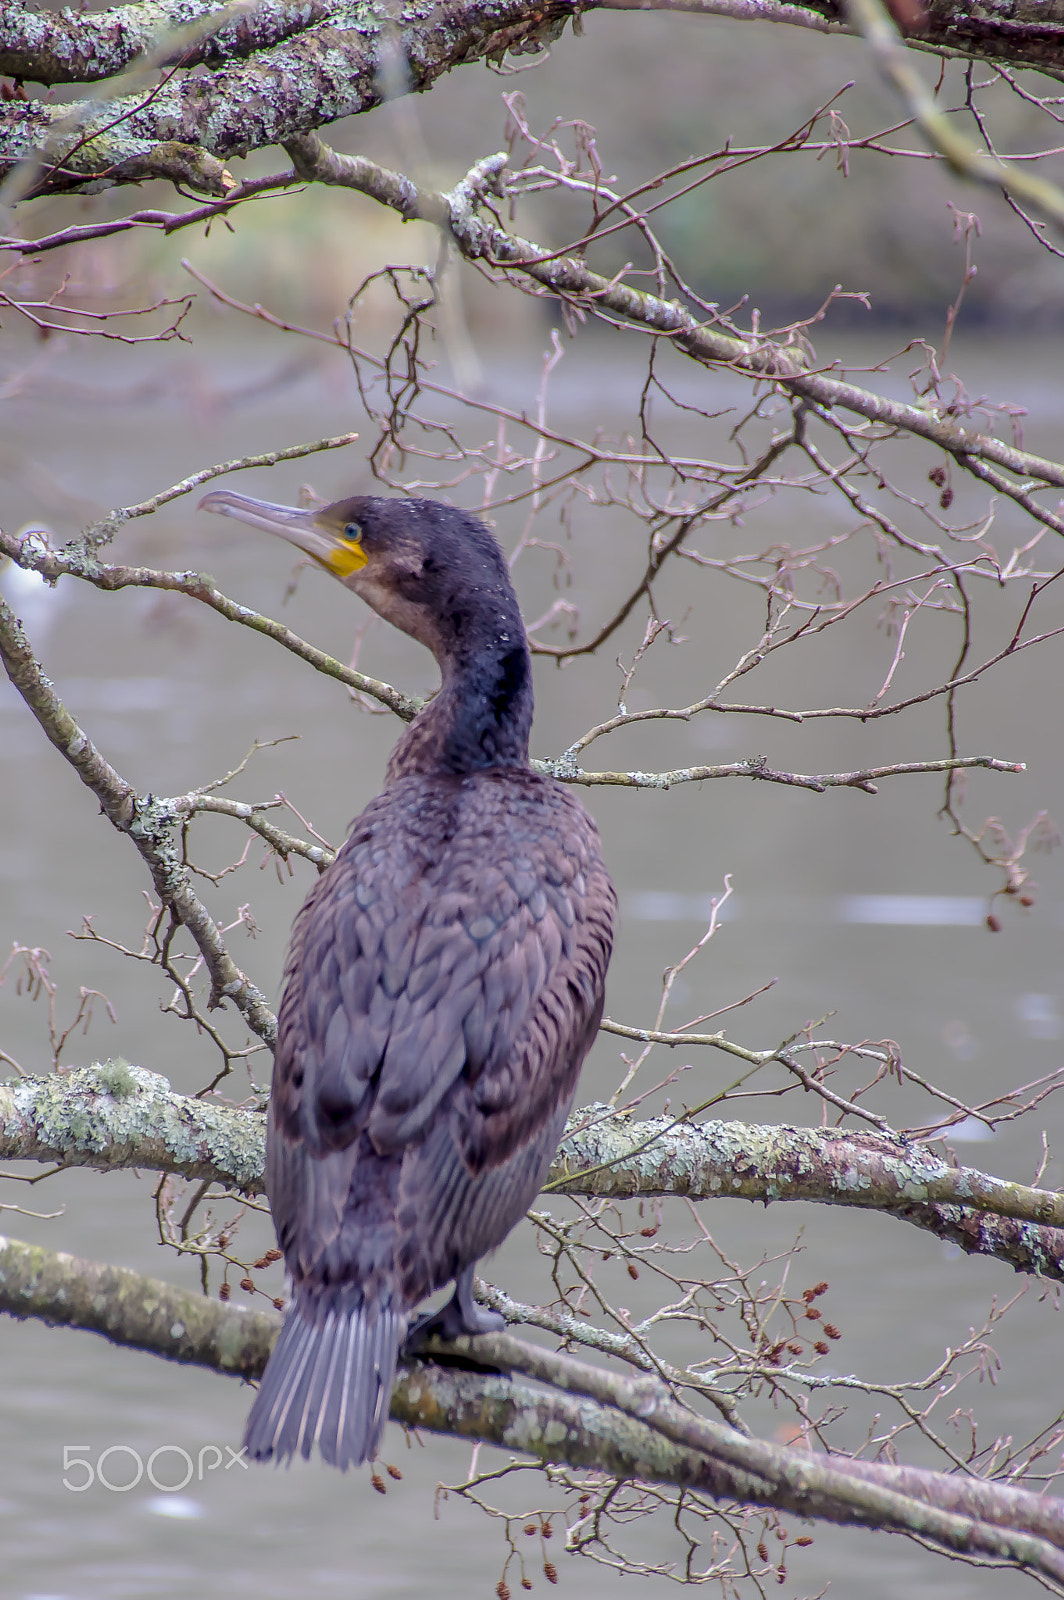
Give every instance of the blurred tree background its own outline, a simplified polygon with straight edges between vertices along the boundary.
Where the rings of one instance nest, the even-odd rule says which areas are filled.
[[[995,197],[966,188],[925,148],[900,109],[859,38],[823,36],[804,28],[650,9],[586,13],[581,38],[568,36],[536,55],[454,70],[435,81],[430,94],[394,99],[368,118],[351,118],[330,130],[334,147],[403,170],[427,187],[449,189],[477,155],[499,147],[506,120],[502,95],[517,93],[535,130],[578,117],[592,126],[606,177],[619,174],[628,188],[705,152],[784,146],[778,154],[744,163],[669,205],[659,219],[660,240],[694,289],[725,307],[744,301],[773,323],[808,315],[837,286],[868,294],[867,307],[842,300],[831,311],[834,325],[888,323],[914,332],[954,298],[963,272],[963,212],[979,219],[978,271],[965,295],[962,325],[1040,328],[1059,325],[1064,309],[1059,262]],[[383,257],[411,258],[410,228],[367,199],[309,189],[285,200],[281,229],[269,204],[247,208],[232,235],[217,227],[207,240],[186,235],[182,253],[208,272],[234,271],[247,298],[282,303],[294,314],[329,313]],[[173,292],[173,246],[147,234],[136,248],[101,241],[79,250],[77,276],[104,292],[133,281]],[[993,128],[998,154],[1045,149],[1047,107],[993,83],[993,72],[976,65],[973,80],[994,88]],[[128,210],[128,190],[36,204],[32,229],[36,233]],[[560,245],[570,236],[575,207],[562,194],[547,194],[529,207],[537,238]],[[522,310],[466,280],[472,315],[515,332]],[[940,98],[960,109],[969,102],[968,62],[941,62]],[[238,179],[265,174],[277,166],[274,154],[260,151],[234,167]],[[830,107],[802,155],[786,147],[821,107]],[[139,205],[165,204],[169,185],[141,189]],[[861,142],[887,143],[910,154],[888,159]],[[622,266],[625,246],[617,240],[602,269]],[[426,229],[426,257],[435,253],[435,232]],[[1045,167],[1064,174],[1064,158],[1056,156]],[[919,62],[930,78],[934,57]]]

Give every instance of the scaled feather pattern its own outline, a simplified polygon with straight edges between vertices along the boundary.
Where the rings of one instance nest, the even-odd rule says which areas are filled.
[[[496,1327],[500,1319],[473,1304],[472,1279],[476,1260],[498,1246],[526,1211],[546,1176],[601,1016],[615,902],[594,823],[575,795],[527,764],[533,695],[527,642],[505,562],[493,537],[478,519],[435,502],[356,498],[307,513],[216,491],[205,508],[271,528],[306,549],[393,623],[431,647],[441,668],[442,686],[393,751],[384,790],[361,814],[332,866],[320,877],[295,921],[286,965],[268,1123],[266,1184],[278,1237],[293,1283],[293,1301],[249,1417],[245,1443],[251,1458],[285,1460],[317,1450],[342,1469],[375,1457],[386,1420],[397,1361],[419,1301],[453,1279],[455,1296],[442,1311],[414,1326],[450,1337]],[[329,540],[340,544],[344,559],[332,565]]]

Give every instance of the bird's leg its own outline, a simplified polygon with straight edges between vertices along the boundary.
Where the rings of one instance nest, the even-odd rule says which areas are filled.
[[[461,1332],[472,1336],[503,1331],[506,1325],[505,1317],[500,1313],[478,1305],[473,1296],[474,1265],[470,1264],[455,1279],[455,1292],[449,1305],[456,1307],[462,1323]]]
[[[474,1264],[470,1264],[456,1276],[454,1295],[438,1312],[426,1314],[414,1323],[404,1344],[404,1353],[412,1353],[430,1337],[448,1341],[464,1336],[473,1336],[501,1331],[505,1326],[505,1319],[501,1314],[478,1306],[473,1297]]]

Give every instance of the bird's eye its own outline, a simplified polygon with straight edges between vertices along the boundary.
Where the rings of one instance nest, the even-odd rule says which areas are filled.
[[[348,522],[344,529],[344,537],[350,542],[356,544],[360,543],[362,535],[362,531],[360,525],[356,522]]]

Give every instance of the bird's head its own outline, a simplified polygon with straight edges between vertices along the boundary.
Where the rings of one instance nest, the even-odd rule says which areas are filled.
[[[431,500],[355,496],[311,510],[285,506],[226,491],[213,491],[200,500],[199,509],[231,517],[276,534],[305,553],[360,596],[384,618],[428,647],[440,659],[462,649],[462,634],[495,622],[501,638],[516,626],[523,642],[524,635],[505,560],[493,535],[474,515]]]

